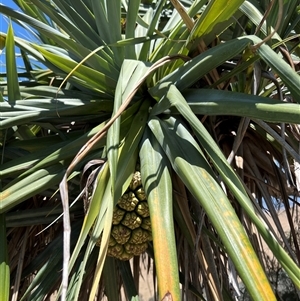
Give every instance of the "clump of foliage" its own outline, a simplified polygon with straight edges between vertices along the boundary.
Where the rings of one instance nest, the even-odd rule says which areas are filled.
[[[37,38],[38,43],[15,36],[11,25],[7,33],[1,33],[1,38],[5,43],[7,72],[5,76],[7,82],[2,82],[0,140],[2,164],[1,180],[2,190],[0,211],[1,233],[0,273],[6,281],[0,294],[5,301],[14,280],[14,294],[20,293],[22,300],[42,300],[57,291],[62,300],[94,299],[105,294],[109,300],[118,300],[123,285],[128,300],[138,300],[138,260],[134,260],[133,274],[128,262],[107,256],[114,213],[118,202],[129,186],[138,163],[151,221],[152,242],[148,243],[147,253],[155,265],[159,300],[181,300],[182,295],[191,300],[233,300],[240,292],[237,284],[241,281],[254,300],[276,300],[261,255],[264,241],[295,286],[300,287],[299,270],[300,254],[297,240],[287,241],[277,216],[276,201],[284,206],[293,237],[295,233],[291,209],[299,206],[300,177],[299,172],[300,156],[299,151],[300,135],[299,46],[297,41],[300,33],[298,1],[246,1],[240,0],[190,1],[90,0],[62,1],[16,0],[21,12],[0,4],[1,12],[23,26]],[[21,80],[16,65],[14,45],[20,48],[25,70],[23,75],[27,80]],[[101,167],[95,168],[93,181],[82,181],[83,171],[101,160]],[[37,233],[63,212],[63,225],[58,221],[35,238]],[[15,263],[39,245],[36,256],[29,256],[23,266]],[[17,245],[16,236],[21,239],[24,246],[21,253],[6,252]],[[85,215],[82,200],[85,191],[90,203]],[[275,227],[268,222],[265,214],[271,214]],[[45,67],[37,68],[34,60],[39,62]]]

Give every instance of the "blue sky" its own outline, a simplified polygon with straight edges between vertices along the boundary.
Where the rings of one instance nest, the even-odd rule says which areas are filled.
[[[33,37],[19,25],[13,22],[12,21],[12,25],[14,30],[14,35],[19,37],[22,38],[29,39],[33,39]],[[5,16],[1,14],[0,15],[0,31],[6,33],[7,33],[8,26],[10,22],[10,20]],[[6,69],[5,66],[5,49],[4,49],[0,56],[0,73],[4,73]],[[19,10],[17,9],[19,9],[17,5],[11,0],[0,0],[0,3],[13,9]],[[18,67],[22,68],[23,65],[22,60],[17,58],[17,63]],[[20,52],[18,48],[16,48],[16,55]]]
[[[0,18],[0,26],[1,32],[7,32],[7,29],[9,21],[7,18],[5,18],[1,13]],[[0,0],[0,3],[14,9],[18,9],[17,5],[11,0]],[[22,28],[19,26],[18,25],[16,29],[19,31],[22,31]],[[14,26],[15,28],[15,25]]]
[[[7,32],[9,21],[4,15],[0,14],[0,31],[6,33],[8,33]],[[0,56],[0,71],[1,73],[5,72],[5,49],[4,49]],[[14,9],[17,9],[17,7],[15,4],[12,0],[0,0],[0,3],[4,5],[8,6]],[[18,32],[18,30],[21,35],[23,30],[24,33],[24,31],[21,27],[16,25],[17,24],[13,24],[14,31]]]

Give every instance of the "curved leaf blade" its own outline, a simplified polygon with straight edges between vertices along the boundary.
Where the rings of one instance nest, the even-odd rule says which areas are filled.
[[[118,112],[123,103],[125,103],[130,97],[132,93],[135,89],[139,82],[142,76],[150,68],[144,63],[139,61],[133,60],[124,60],[120,73],[120,74],[115,93],[114,107],[113,116]],[[117,167],[118,153],[118,146],[120,142],[120,129],[121,119],[119,116],[108,130],[107,139],[107,155],[111,174],[112,184],[114,203],[118,200],[114,198]],[[145,122],[145,111],[146,110],[142,109],[141,117],[136,125],[138,130],[139,121]],[[148,102],[145,100],[144,105]],[[145,126],[141,124],[141,127]],[[135,132],[134,128],[132,132]],[[132,138],[134,142],[134,137],[132,137]]]
[[[232,169],[218,146],[209,134],[203,125],[191,110],[187,103],[175,86],[169,83],[161,86],[161,89],[170,89],[166,92],[166,96],[156,107],[162,106],[164,110],[172,105],[174,105],[181,114],[189,123],[193,129],[196,136],[200,142],[201,146],[206,152],[212,161],[214,166],[220,175],[225,183],[231,190],[234,195],[256,226],[258,230],[274,254],[296,285],[300,285],[299,273],[299,269],[295,263],[286,253],[280,245],[269,232],[269,230],[257,215],[253,208],[252,204],[241,182]]]
[[[144,188],[147,196],[151,222],[151,226],[153,238],[155,262],[157,274],[159,294],[161,300],[168,292],[172,295],[172,300],[177,301],[181,300],[180,296],[178,266],[173,219],[172,186],[170,174],[165,157],[161,148],[158,143],[149,130],[146,130],[143,139],[140,151],[141,167],[141,174]]]
[[[299,88],[300,84],[300,77],[297,72],[293,70],[291,66],[282,59],[269,45],[263,44],[256,51],[259,56],[277,73],[283,82],[289,89],[292,95],[299,104],[300,102],[300,92]],[[241,40],[248,40],[252,44],[259,44],[262,40],[255,36],[245,36],[238,39]]]
[[[9,300],[10,282],[10,270],[8,261],[7,244],[7,235],[5,218],[5,214],[0,214],[0,240],[1,244],[0,253],[0,277],[1,281],[0,300],[6,301],[4,300]]]
[[[155,117],[149,121],[149,125],[155,136],[166,153],[174,169],[179,176],[204,209],[212,222],[224,244],[229,255],[235,265],[249,292],[254,300],[276,300],[266,276],[255,253],[243,228],[230,202],[217,182],[207,161],[190,134],[181,123],[173,118],[163,121]]]
[[[73,73],[74,80],[76,80],[80,84],[93,90],[98,92],[103,93],[103,96],[112,97],[116,86],[115,80],[104,74],[98,71],[84,65],[80,65]],[[78,64],[77,62],[66,58],[58,54],[53,53],[47,50],[42,47],[35,45],[34,47],[39,50],[46,59],[61,70],[67,73],[67,74],[71,72]]]
[[[41,169],[33,173],[27,177],[16,183],[10,187],[4,190],[1,195],[0,206],[0,213],[5,212],[33,195],[37,194],[56,185],[60,181],[63,176],[64,172],[64,167],[59,164],[55,164],[55,165]]]
[[[185,64],[163,78],[152,88],[149,91],[154,98],[158,99],[163,95],[160,92],[159,85],[163,83],[171,82],[175,84],[179,90],[183,90],[189,87],[193,84],[199,79],[226,61],[239,54],[251,43],[251,40],[243,39],[235,39],[224,43],[211,48],[185,63]]]
[[[14,38],[14,34],[12,26],[12,24],[10,23],[5,43],[6,51],[6,67],[8,87],[8,102],[13,105],[15,104],[16,100],[22,99],[21,98],[19,86],[18,79],[18,75],[16,63],[15,48]]]
[[[216,25],[227,20],[231,17],[244,1],[245,0],[220,0],[216,1],[210,1],[205,10],[200,17],[196,23],[191,33],[191,39],[197,38],[210,33]]]
[[[200,114],[213,116],[220,115],[233,115],[252,118],[261,119],[269,122],[273,122],[277,123],[280,122],[293,123],[297,124],[300,119],[300,104],[283,102],[278,100],[249,94],[219,90],[193,89],[183,91],[183,95],[190,107],[195,114]]]

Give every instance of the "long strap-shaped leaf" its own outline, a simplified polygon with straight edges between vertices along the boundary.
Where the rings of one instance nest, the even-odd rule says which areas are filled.
[[[210,33],[216,25],[220,23],[229,19],[235,12],[244,1],[245,0],[211,0],[208,5],[196,23],[191,33],[190,39],[198,38]]]
[[[65,243],[64,252],[63,274],[62,285],[62,301],[66,301],[66,297],[68,282],[68,272],[70,253],[70,226],[69,203],[67,177],[78,163],[83,159],[95,144],[101,140],[106,133],[109,128],[122,113],[127,107],[130,103],[133,97],[148,76],[154,71],[166,63],[171,61],[182,57],[178,55],[176,56],[168,56],[163,58],[152,65],[138,82],[134,86],[128,95],[127,99],[123,102],[119,109],[101,131],[100,131],[87,142],[80,150],[76,156],[70,164],[60,184],[60,190],[61,194],[64,213],[64,245]]]
[[[243,39],[234,39],[219,45],[211,48],[192,59],[187,62],[182,66],[174,70],[174,71],[163,78],[152,88],[149,91],[154,98],[162,97],[162,94],[160,90],[159,85],[163,83],[170,82],[174,83],[180,91],[190,87],[201,78],[212,70],[228,60],[241,53],[251,42],[251,40]]]
[[[293,70],[291,66],[287,63],[273,50],[272,50],[270,46],[263,44],[257,50],[257,54],[277,73],[283,82],[288,88],[292,94],[292,95],[297,102],[300,103],[300,91],[299,87],[300,83],[300,76]],[[239,38],[241,40],[247,40],[252,43],[259,44],[262,40],[255,36],[247,36]]]
[[[232,115],[260,119],[271,122],[276,122],[299,123],[300,117],[300,105],[295,103],[289,103],[278,100],[249,94],[219,90],[197,89],[191,89],[183,92],[184,97],[195,114],[215,116],[218,115]]]
[[[16,183],[2,192],[0,200],[0,213],[6,212],[8,210],[32,196],[32,195],[40,193],[52,187],[60,180],[64,173],[64,167],[60,164],[55,164],[55,165],[41,169],[33,173],[26,178]]]
[[[103,205],[100,212],[104,213],[103,214],[103,220],[97,220],[95,227],[96,228],[98,223],[104,225],[100,229],[101,232],[103,228],[101,239],[101,243],[98,255],[97,264],[92,285],[91,290],[89,297],[89,301],[95,300],[95,298],[100,280],[100,278],[105,261],[107,251],[108,247],[110,234],[111,230],[111,226],[113,215],[113,211],[114,205],[112,201],[113,197],[112,195],[112,191],[111,178],[109,182],[110,183],[106,186],[106,190],[103,197]]]
[[[93,227],[92,236],[85,252],[83,263],[83,268],[80,273],[76,286],[76,292],[73,300],[77,300],[81,286],[83,277],[85,273],[85,264],[86,266],[90,254],[95,244],[103,230],[111,229],[112,217],[107,215],[107,211],[108,205],[114,204],[112,197],[112,179],[108,181],[109,177],[108,167],[106,164],[98,177],[95,191],[92,197],[89,211],[84,220],[84,223],[70,262],[70,270],[74,266],[75,262],[87,236],[97,216],[98,216],[98,220]],[[119,198],[125,191],[129,185],[136,162],[137,152],[137,146],[141,139],[144,127],[145,127],[148,115],[148,104],[145,100],[139,112],[140,114],[135,116],[128,134],[123,142],[121,147],[117,148],[118,154],[118,162],[114,190],[115,197]],[[93,286],[94,290],[91,292],[90,297],[92,299],[99,281],[97,280],[101,274],[106,253],[106,248],[99,249],[99,259],[97,272]],[[101,241],[103,245],[107,244],[109,236],[106,234],[106,241],[103,234]]]
[[[0,214],[0,241],[1,245],[0,252],[0,273],[1,285],[0,296],[0,300],[3,301],[9,300],[9,296],[10,284],[8,257],[7,250],[6,231],[5,214]]]
[[[265,300],[267,301],[276,300],[266,276],[255,253],[243,228],[230,202],[219,185],[216,179],[213,175],[210,167],[195,141],[182,123],[172,117],[164,121],[155,117],[149,121],[149,126],[170,160],[174,169],[184,183],[204,209],[218,233],[230,257],[234,263],[240,276],[254,300]]]
[[[146,72],[147,72],[150,67],[148,64],[148,66],[143,62],[138,61],[134,60],[125,60],[122,66],[120,74],[115,93],[114,104],[114,108],[113,115],[115,115],[119,109],[126,100],[132,91]],[[108,131],[107,138],[107,156],[109,164],[112,181],[112,192],[115,205],[120,195],[115,197],[115,187],[117,167],[118,151],[118,146],[120,142],[120,133],[121,129],[120,125],[121,121],[119,116],[119,118],[117,118]],[[144,102],[144,107],[147,102]]]
[[[241,205],[255,224],[261,234],[274,254],[296,285],[300,286],[299,273],[299,269],[290,257],[286,253],[284,250],[273,237],[270,233],[268,229],[258,217],[255,212],[243,186],[238,178],[229,165],[218,146],[209,134],[205,128],[189,107],[184,98],[180,96],[180,92],[176,89],[174,85],[169,84],[168,91],[165,98],[157,106],[161,105],[164,109],[168,106],[174,105],[180,113],[181,115],[185,117],[192,127],[198,139],[213,163],[213,164],[225,183],[233,193],[237,200]]]
[[[150,213],[154,248],[155,263],[158,281],[159,299],[163,299],[166,294],[170,293],[173,301],[180,301],[179,278],[174,228],[173,221],[172,183],[165,155],[162,149],[148,128],[145,132],[140,152],[141,168],[141,174],[144,188],[147,196]]]
[[[11,24],[10,23],[8,30],[8,32],[5,45],[6,47],[6,65],[7,71],[8,93],[8,102],[13,105],[15,104],[16,100],[18,100],[21,98],[20,93],[18,81],[18,76],[16,62],[14,37],[13,28]]]

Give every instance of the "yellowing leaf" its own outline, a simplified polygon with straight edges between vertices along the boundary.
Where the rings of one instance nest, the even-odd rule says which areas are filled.
[[[245,0],[212,0],[206,8],[205,10],[197,21],[192,31],[191,39],[197,38],[210,33],[213,29],[215,25],[219,24],[224,21],[228,20],[235,12],[244,1]]]

